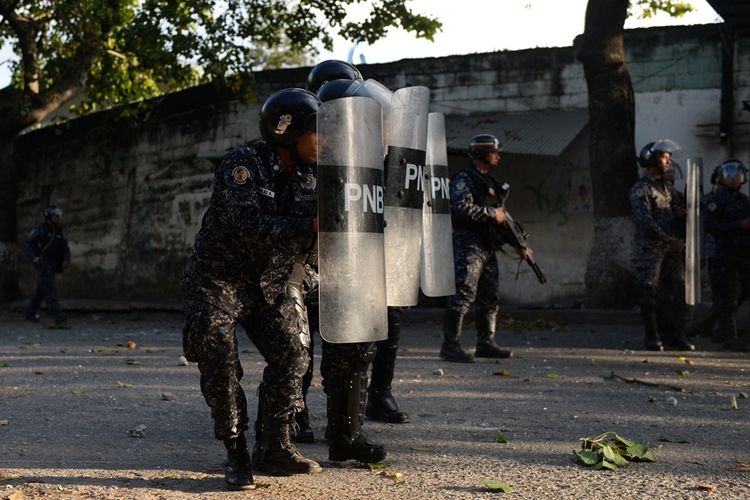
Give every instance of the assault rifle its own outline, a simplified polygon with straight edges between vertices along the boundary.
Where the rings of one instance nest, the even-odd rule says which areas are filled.
[[[534,259],[533,254],[527,241],[529,236],[525,231],[522,225],[511,216],[511,215],[505,208],[506,223],[502,224],[493,224],[490,229],[490,241],[493,248],[501,251],[503,244],[508,244],[517,249],[526,250],[530,250],[524,259],[531,268],[535,274],[539,282],[543,284],[547,282],[546,278]],[[495,195],[497,200],[494,206],[497,208],[504,208],[505,199],[508,197],[510,187],[506,182],[501,186],[495,186]]]

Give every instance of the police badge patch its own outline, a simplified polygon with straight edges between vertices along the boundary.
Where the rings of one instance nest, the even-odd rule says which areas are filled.
[[[241,185],[245,185],[249,176],[249,172],[247,168],[243,166],[239,166],[234,168],[232,172],[232,176],[236,184]]]
[[[458,181],[455,185],[456,189],[459,190],[463,190],[466,186],[465,182],[463,181]]]
[[[316,187],[317,181],[315,175],[311,174],[306,174],[303,179],[302,186],[304,189],[309,190],[314,190]]]

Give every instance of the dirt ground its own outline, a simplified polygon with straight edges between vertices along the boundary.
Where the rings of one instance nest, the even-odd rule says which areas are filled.
[[[325,405],[318,372],[311,391],[310,404],[317,442],[299,448],[324,466],[322,474],[281,478],[257,474],[255,491],[230,493],[223,490],[223,446],[213,438],[211,417],[199,391],[196,365],[181,366],[181,315],[163,313],[74,313],[69,330],[51,330],[22,321],[16,312],[0,309],[0,499],[130,499],[227,498],[374,499],[495,498],[504,494],[487,491],[486,481],[501,481],[513,490],[504,496],[521,499],[640,498],[750,498],[750,475],[737,461],[750,462],[750,355],[721,351],[706,339],[698,339],[699,350],[693,353],[639,351],[643,338],[638,324],[606,324],[607,315],[596,316],[599,324],[562,324],[545,320],[502,320],[498,341],[514,350],[514,358],[497,362],[485,359],[469,366],[439,361],[440,310],[406,311],[394,389],[402,408],[410,413],[412,423],[400,425],[366,422],[368,436],[387,445],[385,467],[373,470],[355,463],[329,463],[324,439]],[[571,451],[581,448],[579,439],[610,431],[648,445],[656,460],[612,471],[595,470],[577,463]],[[239,335],[251,416],[257,409],[255,390],[264,362],[240,330]],[[471,346],[476,337],[470,325],[463,337],[464,346]]]

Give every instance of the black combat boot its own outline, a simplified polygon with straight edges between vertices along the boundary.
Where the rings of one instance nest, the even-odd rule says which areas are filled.
[[[477,342],[476,347],[475,357],[480,358],[509,358],[513,356],[511,351],[501,349],[495,342],[496,312],[488,312],[486,313],[478,313],[476,317]]]
[[[400,321],[401,311],[397,309],[388,308],[388,339],[376,343],[376,352],[372,364],[372,374],[368,392],[367,403],[365,411],[366,416],[374,420],[392,423],[408,423],[408,415],[400,411],[397,403],[391,391],[400,334],[401,325]]]
[[[244,433],[237,438],[224,440],[224,444],[227,451],[228,458],[225,467],[225,483],[229,491],[249,490],[255,488],[251,469],[251,458],[248,451]]]
[[[642,303],[639,305],[642,316],[645,334],[645,348],[650,351],[663,351],[663,344],[657,330],[657,324],[655,306],[650,303]]]
[[[725,349],[733,351],[746,352],[750,352],[750,345],[742,339],[739,338],[736,324],[735,315],[733,312],[721,311],[719,319],[718,332]]]
[[[459,338],[461,334],[463,320],[464,314],[459,312],[448,309],[445,313],[444,318],[444,338],[440,353],[440,358],[446,361],[464,363],[474,363],[473,356],[462,349],[459,343]]]
[[[365,402],[367,379],[366,365],[363,371],[353,373],[348,377],[341,377],[335,380],[331,380],[328,388],[327,405],[328,427],[326,431],[329,445],[329,459],[333,461],[355,460],[365,463],[376,463],[384,460],[386,453],[383,445],[369,442],[362,428],[363,414]]]
[[[256,440],[252,458],[255,469],[274,475],[309,474],[323,471],[318,463],[303,456],[294,445],[291,440],[291,417],[274,417],[264,409],[262,388],[259,392],[259,400],[258,417],[255,424]]]
[[[664,316],[669,319],[669,323],[666,327],[666,332],[663,338],[663,343],[665,348],[670,350],[685,351],[691,351],[695,350],[695,346],[685,338],[685,334],[687,309],[685,303],[681,301],[680,302],[671,304],[671,311],[664,311]]]

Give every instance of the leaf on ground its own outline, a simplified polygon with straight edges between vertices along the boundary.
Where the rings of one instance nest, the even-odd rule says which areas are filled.
[[[9,366],[9,365],[6,361],[0,360],[0,368],[4,368]]]
[[[590,466],[594,466],[599,460],[599,454],[591,450],[577,450],[573,452],[582,464]]]
[[[171,401],[175,399],[175,397],[173,394],[169,393],[162,393],[161,395],[161,399],[167,401]]]
[[[11,476],[13,475],[4,476],[0,475],[0,482],[7,482],[17,480],[21,478],[18,476]]]
[[[508,442],[506,437],[501,432],[497,432],[496,435],[496,442],[501,443],[506,443]]]
[[[369,463],[367,464],[370,470],[372,471],[376,471],[386,469],[390,467],[390,464],[382,462],[378,463]]]
[[[127,359],[126,362],[127,365],[132,365],[134,366],[141,365],[141,362],[135,359]]]
[[[487,479],[483,481],[485,490],[490,492],[497,493],[511,493],[512,491],[511,487],[508,485],[499,481]]]
[[[591,366],[599,366],[600,364],[600,362],[599,361],[595,359],[592,359],[590,360]]]
[[[87,391],[81,390],[72,390],[71,393],[77,396],[84,394]]]
[[[677,369],[679,370],[675,370],[675,372],[677,375],[685,377],[686,376],[690,375],[690,372],[687,370],[683,370]]]
[[[502,370],[494,372],[493,373],[494,376],[510,377],[511,376],[511,372],[510,371],[506,369],[502,369]]]
[[[36,375],[40,376],[44,376],[45,374],[46,373],[42,370],[40,369],[36,369],[32,372]]]
[[[693,361],[688,358],[687,358],[684,356],[676,356],[675,360],[684,362],[687,364],[692,365],[693,363]]]
[[[549,379],[554,379],[561,378],[562,376],[556,373],[549,373],[544,376]]]
[[[117,385],[120,387],[125,388],[131,388],[135,387],[133,384],[121,382],[122,381],[117,381]]]
[[[732,467],[728,469],[729,471],[742,472],[750,472],[750,462],[747,462],[740,459],[736,459],[736,466]]]
[[[136,342],[131,340],[129,340],[128,342],[127,340],[126,347],[129,349],[134,350],[138,347]]]
[[[401,472],[397,472],[390,469],[379,470],[379,474],[385,477],[390,478],[399,483],[400,483],[404,482],[403,475]]]
[[[95,349],[96,354],[97,353],[104,354],[114,354],[119,352],[121,350],[117,347],[100,347]]]
[[[175,472],[170,472],[162,475],[154,479],[157,479],[155,480],[175,479],[179,478],[178,474]]]

